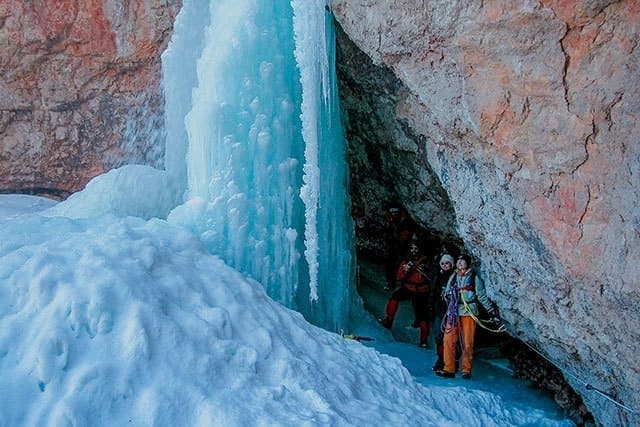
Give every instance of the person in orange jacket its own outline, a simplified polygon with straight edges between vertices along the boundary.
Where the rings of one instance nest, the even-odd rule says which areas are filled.
[[[431,285],[429,281],[429,258],[425,256],[421,256],[420,249],[417,243],[413,242],[409,246],[409,250],[406,259],[401,262],[396,273],[396,279],[400,283],[400,287],[393,292],[388,302],[385,310],[386,314],[385,318],[377,320],[386,328],[391,329],[393,322],[401,301],[411,300],[415,316],[415,324],[420,330],[419,346],[427,348],[430,329],[429,324],[432,312],[432,298]]]
[[[444,343],[444,368],[436,371],[436,375],[448,378],[455,378],[456,347],[461,339],[462,355],[459,361],[463,379],[471,379],[471,375],[474,347],[474,342],[476,326],[476,319],[479,314],[479,307],[483,306],[492,318],[497,318],[497,311],[487,296],[483,282],[471,267],[471,259],[469,255],[461,254],[456,261],[456,272],[452,274],[443,292],[444,296],[448,302],[448,306],[444,321],[445,328]]]

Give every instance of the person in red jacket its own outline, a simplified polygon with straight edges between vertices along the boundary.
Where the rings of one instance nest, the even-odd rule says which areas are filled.
[[[430,261],[428,257],[421,256],[420,249],[417,243],[413,242],[409,246],[409,250],[406,259],[401,262],[396,273],[396,280],[400,283],[400,287],[393,292],[386,306],[386,317],[378,320],[386,329],[391,329],[393,322],[401,301],[410,300],[412,301],[415,317],[415,324],[420,330],[419,346],[427,348],[430,329],[429,324],[432,312],[432,305],[431,301],[432,297],[431,286],[428,279],[429,275],[428,269]]]

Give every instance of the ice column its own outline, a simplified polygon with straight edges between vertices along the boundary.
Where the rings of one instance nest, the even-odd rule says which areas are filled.
[[[191,108],[191,94],[198,81],[196,69],[196,62],[202,52],[204,41],[203,34],[210,20],[208,5],[208,0],[185,0],[174,24],[174,34],[167,48],[162,55],[163,76],[168,77],[163,79],[163,85],[165,101],[165,122],[166,132],[165,169],[170,173],[181,202],[187,187],[187,166],[185,160],[188,144],[187,132],[184,121],[185,116]]]
[[[171,213],[169,220],[192,228],[211,252],[220,255],[227,263],[263,284],[271,297],[301,312],[313,323],[335,330],[346,325],[353,282],[352,255],[353,228],[350,219],[347,189],[345,144],[337,104],[333,56],[333,28],[322,1],[258,0],[218,0],[209,2],[186,0],[181,18],[163,65],[166,80],[185,81],[185,86],[165,83],[165,89],[173,91],[167,110],[176,112],[171,121],[178,130],[171,143],[179,144],[180,135],[187,139],[186,158],[187,201]],[[199,42],[192,40],[192,28],[202,28],[204,33]],[[179,148],[168,149],[174,158],[179,157]],[[294,8],[296,15],[294,39]]]
[[[305,146],[304,184],[301,190],[301,196],[305,204],[305,254],[309,267],[309,305],[307,309],[315,322],[336,330],[347,324],[350,300],[354,294],[354,235],[348,192],[348,175],[346,145],[340,115],[335,68],[335,30],[332,17],[326,8],[324,0],[292,0],[296,46],[295,57],[300,70],[302,89],[302,121]]]

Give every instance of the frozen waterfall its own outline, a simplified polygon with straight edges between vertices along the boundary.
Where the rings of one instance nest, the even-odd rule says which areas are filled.
[[[167,102],[167,171],[185,186],[185,208],[176,207],[169,219],[194,229],[211,252],[220,255],[228,264],[263,284],[272,298],[303,313],[307,319],[328,329],[336,330],[346,326],[354,287],[353,225],[351,220],[345,140],[340,119],[334,61],[335,50],[333,22],[322,0],[217,0],[205,1],[185,0],[175,25],[175,33],[163,59],[164,83]]]

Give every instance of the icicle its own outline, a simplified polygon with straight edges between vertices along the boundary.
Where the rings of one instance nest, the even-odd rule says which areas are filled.
[[[318,229],[317,216],[320,194],[320,173],[318,156],[319,144],[318,131],[320,112],[318,108],[321,104],[321,91],[323,87],[327,87],[326,80],[328,66],[325,37],[324,6],[324,0],[311,1],[307,0],[292,0],[294,29],[296,47],[295,55],[300,73],[303,92],[302,96],[301,117],[303,129],[302,133],[305,144],[305,163],[303,167],[303,179],[304,183],[301,189],[301,197],[305,206],[305,256],[309,267],[310,289],[309,300],[315,302],[318,298],[318,272],[319,268],[318,255]],[[319,60],[323,64],[319,69],[316,64]],[[328,99],[329,94],[323,94],[323,98]]]

